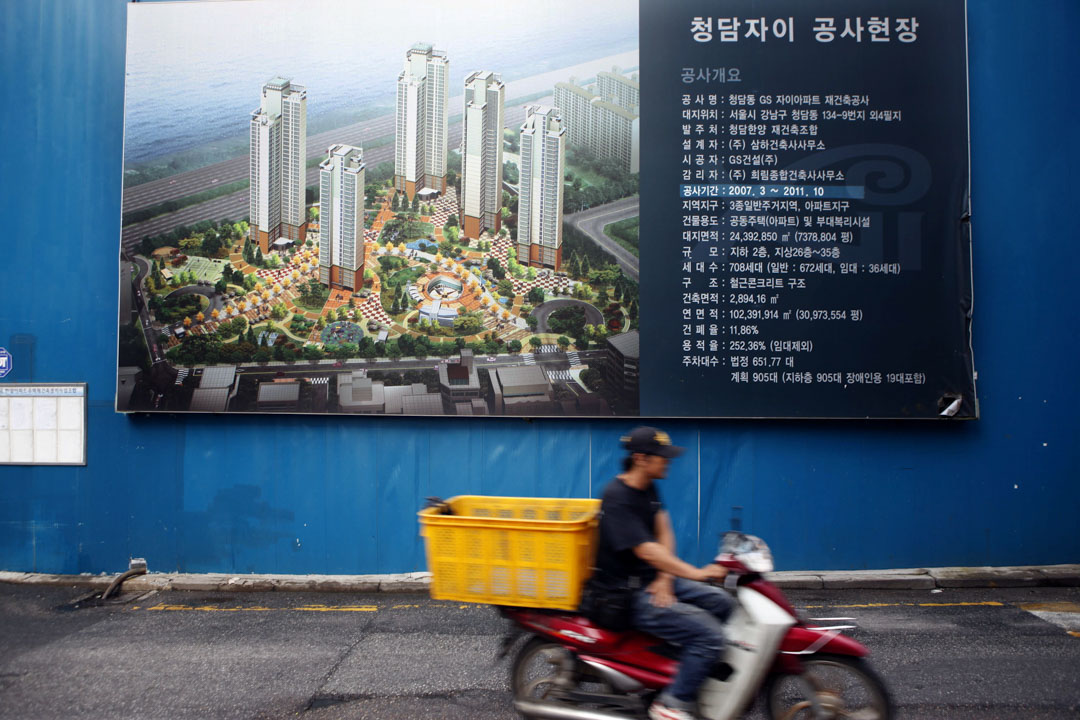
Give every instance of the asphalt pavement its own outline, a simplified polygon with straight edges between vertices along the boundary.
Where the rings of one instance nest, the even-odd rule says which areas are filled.
[[[0,718],[302,718],[324,720],[404,718],[512,719],[507,662],[494,659],[505,623],[489,606],[430,600],[425,594],[180,591],[127,592],[114,604],[87,599],[87,587],[0,583]],[[1080,587],[1042,587],[909,590],[789,590],[788,597],[808,616],[855,616],[860,627],[851,634],[870,648],[872,665],[886,679],[902,718],[934,720],[1038,719],[1077,718],[1080,710]],[[759,709],[750,718],[764,718]]]
[[[639,278],[639,259],[604,233],[604,228],[610,224],[639,215],[639,196],[633,196],[575,213],[566,215],[564,219],[577,229],[588,235],[594,242],[614,256],[618,264],[628,276],[636,280]]]

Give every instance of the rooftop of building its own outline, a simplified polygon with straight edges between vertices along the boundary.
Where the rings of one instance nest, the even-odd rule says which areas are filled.
[[[208,367],[204,369],[201,377],[199,388],[228,388],[232,386],[234,382],[236,374],[236,367],[232,365],[221,365]]]
[[[522,132],[535,131],[538,118],[542,124],[542,129],[550,133],[559,134],[565,131],[565,129],[559,109],[543,105],[531,105],[526,110],[526,119],[521,128]]]
[[[352,171],[356,172],[365,168],[362,148],[344,144],[334,144],[329,147],[327,151],[327,158],[322,161],[319,165],[320,169],[328,169],[338,162],[342,163],[346,171]]]
[[[604,77],[612,79],[631,88],[639,90],[640,89],[639,82],[634,78],[628,77],[619,72],[609,71],[601,71],[597,73],[597,78]]]
[[[433,45],[429,43],[419,42],[412,45],[407,54],[410,54],[415,52],[428,55],[437,58],[446,58],[446,51],[435,49]]]
[[[281,382],[276,381],[259,383],[257,402],[262,403],[278,403],[297,402],[299,399],[300,385],[299,381],[292,380]]]
[[[637,120],[639,116],[617,104],[598,98],[592,101],[595,106],[603,109],[615,115],[631,121]]]
[[[383,409],[386,404],[386,394],[384,384],[367,378],[363,371],[357,371],[339,377],[338,392],[338,401],[343,410],[352,411],[365,409],[374,410]]]
[[[480,383],[478,370],[474,363],[471,350],[465,347],[461,352],[461,358],[458,362],[441,363],[438,370],[440,386],[459,390],[466,389],[480,390]]]
[[[226,411],[230,392],[230,388],[226,387],[199,387],[194,390],[189,408],[190,411],[222,413]]]
[[[566,82],[560,82],[555,84],[555,89],[564,89],[579,95],[588,100],[591,100],[595,95],[585,88],[575,84]]]
[[[551,385],[540,366],[532,365],[500,367],[495,371],[504,396],[533,395],[545,394],[551,391]]]
[[[295,95],[302,97],[306,96],[306,87],[292,82],[292,79],[281,76],[275,76],[266,82],[263,87],[264,91],[268,89],[284,92],[286,98]]]
[[[639,358],[639,333],[636,329],[631,331],[610,337],[606,341],[626,358]]]
[[[405,385],[389,386],[384,388],[385,405],[384,414],[402,414],[403,408],[403,398],[416,393],[426,393],[427,389],[423,384],[414,384],[410,385]]]
[[[417,394],[407,395],[402,398],[402,413],[406,415],[443,415],[444,412],[441,395],[434,393]]]

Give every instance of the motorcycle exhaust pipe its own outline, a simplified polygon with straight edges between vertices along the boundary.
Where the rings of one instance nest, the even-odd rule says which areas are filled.
[[[625,720],[626,714],[611,713],[575,708],[571,706],[556,705],[525,700],[514,700],[515,710],[526,717],[547,720]]]

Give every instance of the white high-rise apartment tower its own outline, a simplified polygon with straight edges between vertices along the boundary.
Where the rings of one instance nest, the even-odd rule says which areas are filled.
[[[565,144],[567,131],[556,109],[535,105],[526,108],[526,119],[520,131],[520,176],[517,239],[518,263],[560,270],[562,259],[563,188],[565,177]]]
[[[359,290],[363,286],[364,254],[365,169],[362,149],[337,143],[328,149],[326,158],[320,165],[320,226],[319,265],[320,282],[333,289]]]
[[[264,253],[269,251],[271,244],[281,236],[302,243],[306,238],[305,176],[306,172],[306,89],[285,78],[275,77],[262,86],[261,106],[252,112],[250,124],[249,174],[250,180],[249,198],[250,236]]]
[[[465,80],[462,148],[461,208],[463,236],[477,239],[486,228],[498,233],[501,225],[502,161],[505,88],[500,75],[487,71],[480,71],[470,74]]]
[[[420,189],[431,188],[443,193],[446,189],[446,162],[448,127],[447,111],[449,63],[445,52],[436,50],[429,44],[416,44],[407,52],[404,68],[397,80],[395,155],[395,188],[411,200]]]

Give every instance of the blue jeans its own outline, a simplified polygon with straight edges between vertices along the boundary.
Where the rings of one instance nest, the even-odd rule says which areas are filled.
[[[723,651],[725,644],[723,625],[734,609],[734,600],[724,589],[708,584],[675,577],[673,590],[678,601],[666,608],[654,606],[651,601],[652,596],[643,590],[636,591],[633,604],[633,623],[636,628],[670,642],[677,643],[682,647],[679,669],[671,685],[662,694],[679,702],[674,705],[689,709],[695,703],[699,689]]]

